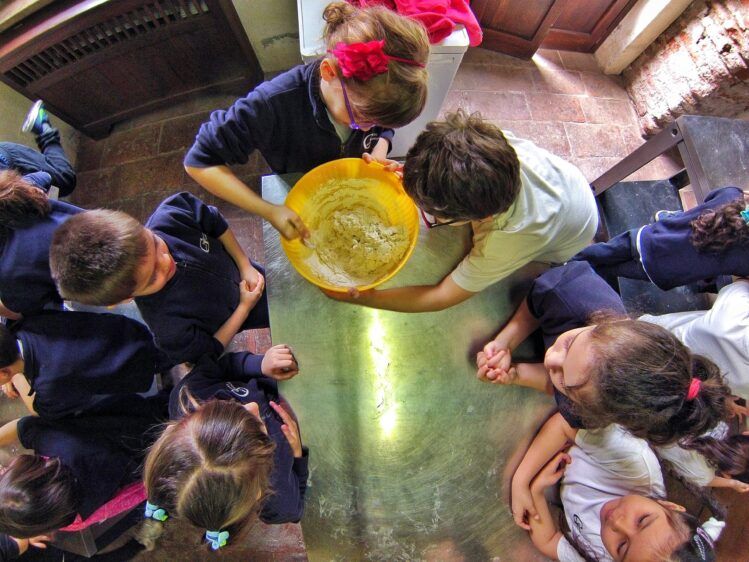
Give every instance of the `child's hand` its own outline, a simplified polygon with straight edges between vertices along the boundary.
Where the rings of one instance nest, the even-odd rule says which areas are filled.
[[[482,351],[477,354],[477,378],[484,381],[499,384],[513,384],[517,378],[517,371],[512,365],[512,358],[510,350],[504,347],[494,339],[484,346]]]
[[[284,238],[291,240],[299,237],[306,238],[310,235],[309,231],[297,213],[296,213],[284,205],[275,205],[271,211],[268,220]]]
[[[541,491],[557,483],[563,475],[567,467],[572,461],[571,456],[565,452],[560,452],[550,461],[543,468],[534,479],[531,485],[531,489],[535,491]]]
[[[383,165],[385,170],[392,172],[402,178],[403,164],[397,161],[389,159],[384,155],[380,155],[374,152],[371,154],[365,152],[362,156],[363,160],[367,163],[377,162]]]
[[[265,281],[261,273],[251,265],[241,272],[242,279],[248,282],[248,284],[251,290],[252,290],[262,278]]]
[[[293,418],[284,408],[271,400],[270,405],[282,419],[284,423],[281,427],[284,434],[291,447],[294,458],[301,458],[303,453],[299,431],[297,422]]]
[[[749,492],[749,484],[743,482],[739,480],[732,478],[728,478],[729,483],[729,487],[738,493],[745,493]]]
[[[739,423],[743,423],[746,419],[749,414],[749,407],[745,406],[742,406],[736,402],[736,397],[731,397],[728,401],[728,408],[730,413],[730,417],[738,417]]]
[[[2,391],[8,399],[19,399],[20,395],[11,380],[3,385],[2,386]]]
[[[261,298],[264,287],[264,278],[260,276],[254,288],[250,288],[249,284],[246,280],[242,280],[239,285],[240,294],[239,305],[251,310],[259,300]]]
[[[512,487],[512,497],[511,506],[513,518],[516,524],[522,528],[529,531],[530,527],[529,521],[531,517],[538,519],[538,515],[533,500],[530,487],[519,483],[513,478]]]
[[[20,555],[24,554],[28,550],[29,546],[31,546],[42,549],[46,549],[47,547],[46,542],[51,541],[51,537],[44,535],[27,538],[29,539],[23,538],[10,537],[18,546]]]
[[[298,365],[291,349],[286,344],[282,344],[271,347],[266,353],[261,364],[261,370],[263,374],[277,380],[286,380],[295,376],[298,372]]]

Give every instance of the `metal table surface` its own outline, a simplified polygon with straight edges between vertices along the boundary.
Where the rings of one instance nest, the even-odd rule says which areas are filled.
[[[506,501],[509,479],[534,432],[551,409],[551,398],[523,388],[495,386],[475,380],[474,354],[512,314],[542,266],[532,265],[459,305],[437,313],[405,314],[375,310],[331,300],[295,272],[281,249],[278,233],[267,223],[263,226],[272,341],[291,345],[300,364],[300,375],[282,385],[282,391],[298,415],[304,443],[310,448],[310,478],[303,529],[310,560],[525,560],[544,559],[535,553],[525,532],[513,524]],[[387,286],[437,282],[457,264],[470,246],[470,227],[421,229],[419,242],[408,264]],[[264,176],[263,199],[279,204],[299,176]],[[533,354],[530,345],[515,355]]]

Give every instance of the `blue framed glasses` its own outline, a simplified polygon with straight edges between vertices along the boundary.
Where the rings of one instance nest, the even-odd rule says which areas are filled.
[[[368,122],[363,122],[357,123],[354,116],[353,112],[347,93],[343,80],[339,78],[340,82],[345,104],[349,117],[350,121],[349,126],[352,130],[369,130],[377,124]]]

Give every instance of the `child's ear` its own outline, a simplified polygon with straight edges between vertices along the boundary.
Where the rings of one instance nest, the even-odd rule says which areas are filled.
[[[667,509],[678,512],[684,512],[686,511],[685,507],[675,503],[669,501],[663,500],[656,500],[661,506]]]
[[[336,78],[337,74],[335,67],[333,63],[330,59],[326,57],[322,61],[320,67],[320,72],[321,78],[327,82],[334,80]]]

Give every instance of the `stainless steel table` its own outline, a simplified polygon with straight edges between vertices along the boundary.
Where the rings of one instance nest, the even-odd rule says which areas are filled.
[[[524,532],[512,523],[507,505],[507,486],[512,472],[531,437],[553,404],[549,397],[523,388],[494,386],[475,380],[474,354],[512,314],[541,267],[532,265],[460,305],[438,313],[406,314],[380,311],[331,300],[295,272],[281,249],[277,232],[266,223],[264,233],[272,341],[291,344],[300,364],[300,375],[281,387],[299,418],[304,442],[310,449],[311,476],[303,527],[310,560],[467,560],[540,560]],[[437,282],[456,265],[470,246],[470,228],[422,229],[414,256],[388,286]],[[281,203],[298,176],[264,176],[263,198]]]

